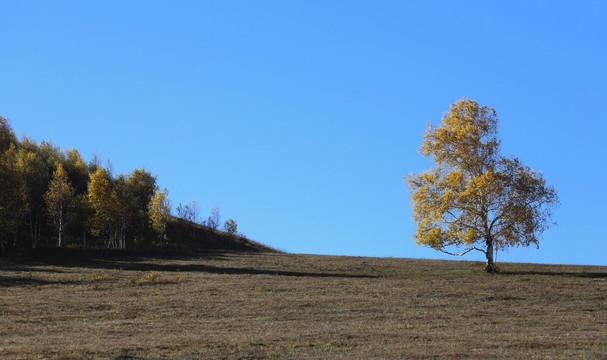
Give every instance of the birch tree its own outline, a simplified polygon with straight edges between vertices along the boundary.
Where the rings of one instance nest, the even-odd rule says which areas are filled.
[[[238,225],[236,221],[231,218],[228,218],[224,223],[224,224],[223,228],[225,232],[231,235],[237,235],[238,231],[237,232],[238,226]]]
[[[199,217],[200,208],[196,200],[192,200],[189,204],[184,205],[180,203],[176,209],[178,217],[184,220],[194,223],[198,223]]]
[[[0,247],[3,253],[5,252],[5,241],[13,236],[13,245],[17,245],[17,232],[21,218],[24,189],[24,185],[18,171],[15,159],[17,150],[15,144],[11,143],[6,151],[0,153]]]
[[[92,234],[96,236],[105,236],[106,247],[117,247],[117,238],[115,222],[113,221],[112,186],[112,180],[108,173],[102,167],[97,167],[95,172],[91,176],[88,188],[88,194],[91,206],[94,213],[91,229]]]
[[[64,168],[68,174],[68,175],[77,195],[86,194],[88,187],[88,183],[90,179],[88,166],[85,161],[80,154],[77,149],[72,149],[66,152],[65,160],[63,163]]]
[[[135,234],[135,241],[143,241],[146,237],[150,229],[150,223],[148,213],[149,205],[153,196],[157,190],[156,179],[152,174],[144,169],[135,169],[127,177],[127,185],[133,197],[133,202],[135,209],[134,219],[132,220]]]
[[[193,223],[199,224],[199,218],[200,208],[196,200],[192,200],[189,204],[184,205],[180,203],[176,209],[178,217],[183,220]],[[195,226],[189,226],[190,231],[189,234],[190,239],[192,240],[196,237],[197,227]]]
[[[551,224],[552,209],[559,204],[556,189],[546,184],[542,173],[525,166],[516,157],[506,158],[500,154],[500,141],[497,135],[498,119],[495,110],[468,99],[461,99],[450,106],[449,112],[442,118],[442,124],[437,127],[428,124],[420,150],[425,157],[432,157],[436,166],[419,174],[410,174],[406,179],[412,198],[412,204],[417,230],[413,237],[419,245],[425,245],[452,255],[462,255],[474,250],[484,253],[486,258],[486,272],[496,271],[494,252],[508,247],[538,245],[541,235]]]
[[[206,219],[205,225],[213,229],[217,229],[219,227],[221,218],[220,212],[220,208],[218,206],[214,206],[211,211],[211,215]]]
[[[8,120],[0,115],[0,154],[3,154],[10,148],[11,144],[17,144],[17,139]]]
[[[166,240],[166,234],[167,224],[170,218],[170,212],[171,206],[170,201],[168,198],[168,190],[164,189],[163,191],[157,191],[153,196],[149,205],[149,217],[152,228],[157,234],[160,240],[161,247],[162,247],[163,241]]]
[[[17,166],[25,185],[24,201],[23,206],[26,213],[26,221],[28,225],[32,244],[32,248],[36,248],[41,239],[42,225],[44,221],[43,212],[45,202],[44,198],[50,178],[48,169],[45,163],[38,153],[38,147],[34,142],[26,138],[21,143],[21,147],[17,154]]]
[[[115,225],[118,230],[118,247],[122,249],[126,248],[127,229],[130,227],[135,215],[135,209],[133,197],[133,193],[127,183],[126,177],[121,173],[115,181],[111,192],[112,210],[112,217],[115,222]]]
[[[63,247],[66,245],[65,240],[65,233],[72,217],[72,212],[74,208],[74,197],[75,191],[68,179],[68,176],[62,165],[59,165],[54,173],[49,185],[48,189],[44,196],[46,202],[48,217],[56,229],[58,234],[58,246]]]
[[[13,243],[16,244],[17,229],[19,223],[24,190],[23,183],[16,164],[17,144],[17,139],[7,119],[0,116],[0,247],[3,253],[5,252],[5,242],[11,235],[13,238]]]

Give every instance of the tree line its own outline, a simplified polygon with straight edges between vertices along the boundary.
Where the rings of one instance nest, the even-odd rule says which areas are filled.
[[[9,249],[74,246],[118,249],[160,247],[167,243],[167,225],[173,218],[167,189],[159,189],[156,177],[145,169],[135,169],[129,174],[113,175],[110,162],[105,168],[97,155],[87,163],[76,149],[63,150],[49,142],[43,141],[39,144],[29,137],[17,138],[6,118],[0,116],[0,250],[4,253]],[[198,204],[194,201],[186,205],[178,204],[177,218],[216,229],[219,225],[220,217],[219,208],[215,207],[208,219],[200,221]],[[227,219],[223,228],[230,234],[237,235],[237,223],[232,219]]]

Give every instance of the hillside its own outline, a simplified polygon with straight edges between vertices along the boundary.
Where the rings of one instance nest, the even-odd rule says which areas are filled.
[[[226,250],[242,252],[280,252],[275,249],[249,239],[241,235],[233,235],[217,229],[215,229],[175,217],[171,217],[167,225],[167,234],[170,240],[168,243],[169,248],[175,250],[190,253],[197,253],[203,251],[209,251]]]
[[[48,248],[26,249],[20,253],[10,252],[3,256],[0,252],[0,264],[15,263],[21,263],[29,261],[36,261],[51,262],[55,264],[68,264],[86,262],[91,260],[118,256],[132,258],[135,262],[140,258],[148,256],[169,258],[174,257],[189,258],[217,252],[260,253],[282,253],[280,251],[237,234],[230,234],[221,230],[191,222],[175,217],[171,217],[167,224],[167,233],[168,239],[161,248],[156,244],[141,244],[136,247],[123,249],[103,248],[87,248],[84,252],[81,244],[76,244],[63,248],[52,247]]]
[[[607,353],[607,267],[522,264],[501,264],[501,274],[485,274],[482,263],[428,260],[320,256],[271,253],[243,253],[217,251],[170,259],[150,256],[137,258],[115,257],[76,259],[73,263],[61,261],[0,265],[0,356],[4,359],[30,358],[173,359],[259,359],[282,358],[312,359],[325,358],[358,359],[368,358],[397,359],[478,359],[545,358],[558,359],[605,358]]]

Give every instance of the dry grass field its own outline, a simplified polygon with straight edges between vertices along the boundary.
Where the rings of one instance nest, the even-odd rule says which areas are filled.
[[[0,358],[5,359],[338,359],[607,359],[607,267],[500,264],[502,273],[493,275],[484,273],[482,263],[380,258],[339,257],[283,254],[242,254],[217,252],[175,259],[111,257],[49,262],[5,263],[0,264]]]

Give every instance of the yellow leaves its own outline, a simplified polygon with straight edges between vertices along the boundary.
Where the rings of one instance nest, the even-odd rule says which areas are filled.
[[[463,185],[465,185],[466,178],[465,174],[461,171],[457,169],[451,171],[446,175],[444,177],[442,181],[444,185],[447,189],[460,190]]]
[[[58,214],[65,211],[69,207],[73,205],[74,195],[75,191],[71,185],[67,174],[62,165],[59,165],[53,175],[48,187],[48,191],[45,193],[44,198],[47,204],[49,216],[53,217]]]
[[[111,180],[109,175],[105,170],[100,167],[98,167],[96,171],[90,176],[89,189],[88,193],[90,201],[98,215],[103,217],[107,217],[111,207]]]
[[[471,171],[480,167],[487,160],[487,156],[492,156],[498,152],[499,142],[497,138],[497,116],[494,110],[485,106],[481,107],[474,100],[462,99],[451,105],[449,112],[444,116],[440,127],[435,127],[428,125],[419,151],[426,157],[432,155],[438,167],[449,166],[461,166],[466,170]]]
[[[438,227],[428,229],[424,229],[423,226],[418,225],[417,232],[414,237],[418,246],[422,245],[426,245],[432,247],[439,246],[442,242],[443,237],[441,229]]]
[[[463,243],[467,245],[475,242],[480,238],[479,233],[476,229],[468,229],[463,233],[463,237],[462,239]]]
[[[164,189],[162,192],[158,191],[153,195],[149,205],[148,212],[151,224],[154,231],[156,231],[161,238],[166,238],[166,228],[168,221],[170,217],[170,207],[171,209],[170,201],[168,198],[168,190]]]

